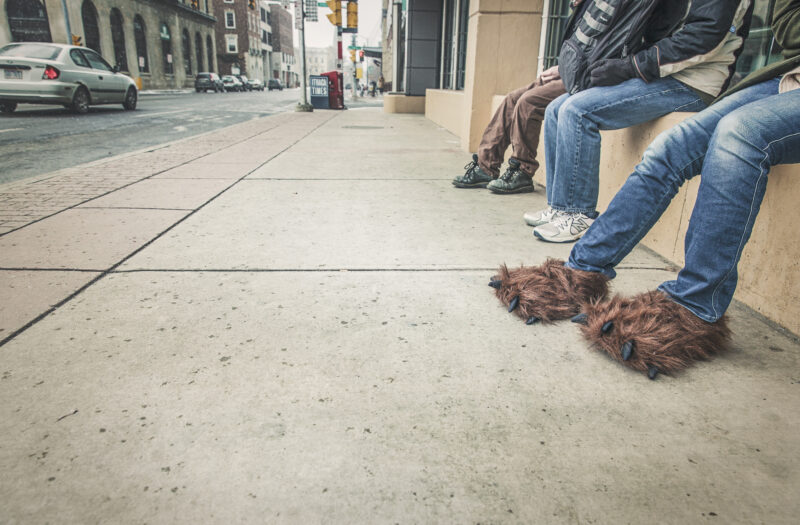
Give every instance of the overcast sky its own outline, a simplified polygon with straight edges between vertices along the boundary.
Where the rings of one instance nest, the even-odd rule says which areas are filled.
[[[369,45],[379,46],[381,41],[381,0],[358,0],[359,25],[358,44],[365,43]],[[306,22],[306,46],[311,47],[326,47],[334,44],[335,28],[328,20],[326,15],[331,11],[326,7],[318,7],[319,22]],[[346,33],[342,36],[346,46],[350,41],[351,35]],[[343,2],[343,17],[346,21],[345,12],[346,4]]]

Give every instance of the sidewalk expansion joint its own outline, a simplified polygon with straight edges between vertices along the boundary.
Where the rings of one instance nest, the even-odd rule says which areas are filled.
[[[335,117],[333,116],[316,125],[310,130],[267,159],[252,170],[235,180],[229,185],[195,209],[191,211],[138,248],[98,275],[69,295],[21,327],[0,340],[0,349],[4,346],[70,301],[81,294],[96,283],[111,273],[115,272],[119,267],[137,255],[176,227],[184,222],[239,183],[252,173],[293,147]],[[149,178],[158,174],[156,173],[141,180]],[[84,202],[88,202],[99,197],[95,197]],[[76,205],[66,209],[71,209],[79,206]]]
[[[80,268],[61,268],[55,267],[51,268],[35,267],[0,267],[0,271],[27,272],[65,272],[88,273],[99,273],[108,272],[107,268],[102,269]]]
[[[111,270],[107,273],[114,274],[137,273],[261,273],[377,273],[393,273],[397,272],[404,273],[448,272],[452,273],[465,272],[493,272],[498,268],[464,267],[462,268],[305,268],[240,268],[236,269],[224,268],[185,268],[169,269],[165,268],[143,269],[131,269]]]
[[[8,231],[0,233],[0,238],[47,219],[64,212],[72,210],[92,201],[129,187],[140,182],[147,180],[173,169],[186,165],[213,154],[217,154],[270,131],[280,127],[280,123],[277,123],[268,128],[247,136],[236,142],[228,145],[218,150],[210,151],[197,157],[182,163],[153,173],[147,176],[77,203],[45,216]],[[170,147],[172,143],[166,145],[158,146],[146,151],[149,153]],[[98,161],[94,161],[83,165],[75,166],[70,169],[74,169],[83,166],[98,165]],[[50,177],[32,182],[31,184],[35,184],[49,179],[54,177]],[[237,182],[256,170],[254,169],[242,177],[234,180]],[[256,168],[257,169],[275,158],[275,155]],[[327,120],[312,130],[314,131],[323,124],[327,122]],[[120,156],[130,156],[130,154],[121,154]],[[107,158],[105,162],[111,162]],[[297,143],[293,143],[290,147]]]
[[[194,208],[173,208],[151,207],[146,207],[128,206],[124,207],[120,206],[80,206],[80,209],[108,210],[140,210],[163,211],[192,211]]]

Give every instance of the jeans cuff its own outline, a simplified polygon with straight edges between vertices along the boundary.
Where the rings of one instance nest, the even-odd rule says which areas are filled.
[[[616,274],[615,270],[612,268],[601,268],[589,265],[581,264],[574,262],[571,258],[565,263],[565,267],[576,270],[599,273],[603,274],[611,280],[615,278]]]
[[[550,207],[555,210],[564,212],[573,213],[581,213],[591,218],[596,218],[600,214],[593,208],[580,208],[550,204]]]

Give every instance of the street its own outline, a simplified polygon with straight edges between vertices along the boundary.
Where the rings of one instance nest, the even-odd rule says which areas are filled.
[[[60,106],[20,105],[14,114],[0,116],[0,156],[3,160],[0,172],[0,183],[13,181],[93,161],[110,156],[133,151],[193,136],[252,119],[291,110],[299,100],[301,94],[299,89],[286,89],[282,91],[258,91],[239,93],[183,93],[164,95],[141,95],[136,111],[126,112],[120,105],[92,106],[87,115],[75,115]]]

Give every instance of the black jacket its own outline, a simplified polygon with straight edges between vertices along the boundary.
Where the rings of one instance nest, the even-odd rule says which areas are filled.
[[[579,78],[588,65],[605,58],[624,58],[630,55],[640,77],[647,82],[671,75],[695,89],[713,97],[719,94],[727,85],[734,71],[735,63],[749,29],[753,0],[648,0],[644,1],[622,0],[605,0],[616,7],[615,18],[606,34],[597,38],[596,45],[584,56],[573,57],[576,39],[575,34],[583,14],[592,4],[592,0],[583,0],[570,17],[565,32],[565,39],[559,59],[559,70],[569,87],[570,70],[575,71],[577,90],[588,87],[588,80]]]

